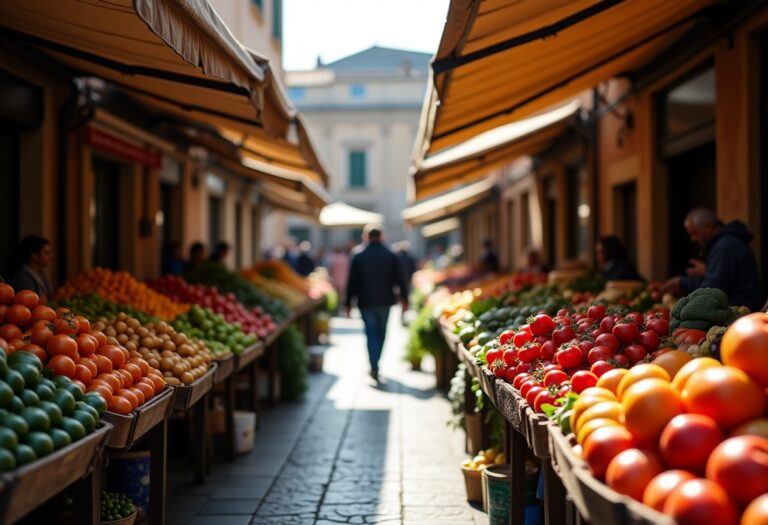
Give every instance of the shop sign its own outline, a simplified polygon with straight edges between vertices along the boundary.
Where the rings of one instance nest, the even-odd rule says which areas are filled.
[[[130,161],[139,163],[153,169],[159,169],[162,165],[162,156],[159,154],[147,148],[135,145],[91,126],[86,129],[86,142],[91,147]]]

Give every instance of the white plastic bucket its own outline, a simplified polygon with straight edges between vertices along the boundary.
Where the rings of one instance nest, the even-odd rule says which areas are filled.
[[[253,449],[255,427],[256,421],[256,413],[248,411],[235,411],[234,415],[236,442],[236,452],[240,454],[250,453]]]

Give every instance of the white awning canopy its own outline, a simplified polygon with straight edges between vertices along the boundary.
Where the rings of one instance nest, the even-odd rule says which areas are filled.
[[[495,177],[490,177],[462,188],[419,203],[404,210],[401,214],[402,219],[410,224],[420,224],[454,215],[491,196],[497,182]]]
[[[382,225],[384,221],[383,215],[353,207],[343,202],[338,201],[325,206],[320,213],[319,220],[320,224],[326,227],[335,228],[352,227],[362,227],[371,224],[375,224]]]
[[[456,216],[426,225],[421,228],[421,235],[426,238],[436,237],[437,236],[442,235],[460,228],[461,222]]]

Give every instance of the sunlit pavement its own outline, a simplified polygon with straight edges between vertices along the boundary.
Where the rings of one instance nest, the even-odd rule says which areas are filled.
[[[205,485],[195,486],[178,481],[169,485],[169,524],[214,525],[329,525],[338,523],[404,525],[472,525],[487,522],[487,516],[467,505],[459,463],[464,458],[463,433],[447,428],[450,407],[448,401],[433,389],[434,375],[427,372],[412,372],[401,359],[407,333],[399,323],[399,312],[393,309],[381,366],[382,385],[376,386],[370,378],[361,319],[333,318],[331,344],[325,355],[324,373],[310,376],[311,389],[302,403],[286,404],[265,412],[252,454],[238,458],[233,464],[218,459]]]

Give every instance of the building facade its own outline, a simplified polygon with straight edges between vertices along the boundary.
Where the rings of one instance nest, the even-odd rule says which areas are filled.
[[[315,70],[286,73],[286,83],[291,99],[307,120],[318,147],[332,174],[329,187],[332,197],[355,207],[381,214],[385,217],[384,232],[387,243],[406,239],[416,243],[418,237],[415,231],[406,231],[399,214],[406,205],[407,175],[428,75],[430,54],[374,46],[369,49],[328,64],[319,63]],[[360,228],[324,230],[318,225],[297,217],[286,217],[283,228],[276,228],[274,241],[279,244],[285,238],[276,238],[282,234],[329,248],[360,241]]]

